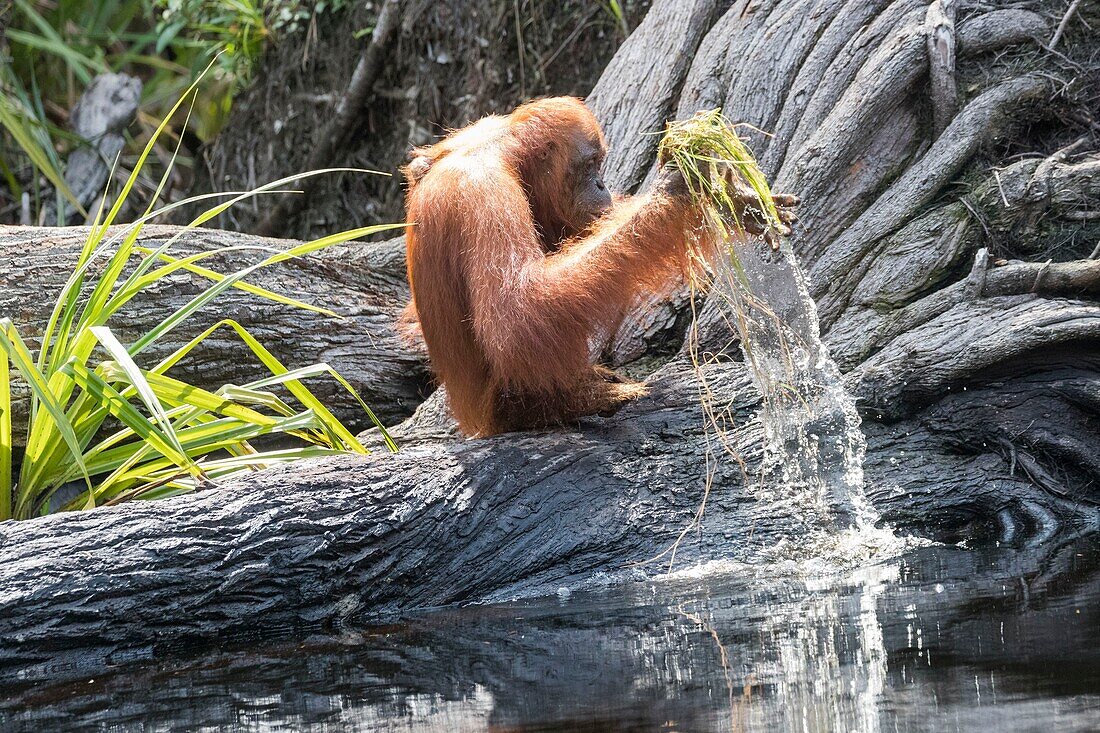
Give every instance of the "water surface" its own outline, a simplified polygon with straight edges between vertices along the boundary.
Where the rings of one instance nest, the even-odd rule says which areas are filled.
[[[1036,549],[931,547],[913,549],[897,559],[827,578],[782,577],[775,568],[755,575],[743,568],[614,586],[540,599],[417,614],[400,622],[241,640],[96,672],[77,679],[10,686],[0,707],[1,730],[310,730],[717,731],[731,730],[864,731],[1083,731],[1100,729],[1100,556],[1095,538],[1076,538]]]

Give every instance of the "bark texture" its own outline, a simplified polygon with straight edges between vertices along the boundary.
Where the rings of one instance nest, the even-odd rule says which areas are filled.
[[[713,105],[767,133],[745,129],[775,188],[803,196],[802,223],[790,243],[808,273],[828,342],[863,410],[869,499],[888,523],[945,538],[991,536],[1014,542],[1039,542],[1065,526],[1096,528],[1100,519],[1100,308],[1096,259],[1097,103],[1087,82],[1096,78],[1096,11],[1081,7],[1082,23],[1068,27],[1055,55],[1032,38],[1046,38],[1064,10],[1058,3],[1021,2],[1008,9],[975,0],[957,3],[954,22],[935,27],[954,34],[957,107],[941,127],[932,103],[928,3],[915,0],[774,0],[692,5],[660,0],[598,86],[594,103],[613,142],[610,183],[630,190],[651,173],[653,139],[637,133]],[[628,317],[609,350],[673,354],[650,378],[651,395],[613,417],[587,419],[579,428],[470,441],[456,438],[439,392],[394,430],[404,449],[399,455],[326,460],[261,473],[194,496],[1,526],[0,541],[9,555],[0,566],[0,674],[49,674],[50,665],[123,659],[189,638],[268,624],[308,624],[437,605],[497,599],[667,567],[668,553],[656,565],[631,565],[665,552],[688,527],[676,563],[729,558],[764,562],[777,541],[811,531],[812,516],[758,482],[762,453],[758,397],[715,309],[705,310],[699,324],[702,348],[726,355],[703,368],[708,384],[729,404],[726,439],[742,461],[707,459],[721,452],[699,414],[698,376],[681,346],[685,296]],[[403,288],[394,274],[379,291],[348,256],[308,260],[302,267],[320,278],[312,289],[353,287],[357,298],[382,297],[372,312],[379,319]],[[352,342],[347,322],[319,324],[293,315],[313,349]],[[663,54],[694,52],[685,72],[678,56],[656,64],[649,43]],[[698,527],[693,524],[710,470],[712,490]],[[353,353],[342,368],[377,366]],[[14,244],[33,254],[29,232]]]

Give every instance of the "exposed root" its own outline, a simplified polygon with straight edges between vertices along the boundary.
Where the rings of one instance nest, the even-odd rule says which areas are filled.
[[[990,265],[989,251],[983,247],[976,253],[972,269],[962,283],[962,290],[968,299],[975,300],[981,297],[985,286]]]
[[[960,24],[957,37],[959,58],[969,57],[1000,50],[1009,46],[1040,39],[1048,32],[1049,27],[1045,19],[1037,13],[1020,9],[1004,9],[988,12]]]
[[[1053,262],[1035,263],[1013,262],[993,267],[987,250],[983,247],[977,253],[972,267],[966,278],[915,301],[886,315],[880,315],[865,311],[861,314],[848,314],[837,325],[831,349],[839,364],[850,368],[884,348],[891,341],[938,318],[956,306],[986,298],[1005,296],[1033,295],[1051,298],[1076,298],[1100,296],[1100,260],[1091,259],[1060,263]]]
[[[994,268],[987,273],[982,295],[988,297],[1029,293],[1050,297],[1069,297],[1100,296],[1100,260],[1089,259],[1060,263],[1048,261],[1041,263],[1014,262]]]
[[[869,129],[877,127],[872,121],[886,117],[891,110],[903,103],[907,94],[927,70],[927,56],[922,11],[915,10],[902,17],[894,33],[871,54],[831,111],[812,134],[785,162],[775,181],[776,190],[788,190],[790,183],[797,182],[796,192],[806,201],[816,200],[850,166],[853,152],[866,137]]]
[[[945,129],[954,115],[957,107],[958,95],[955,71],[956,47],[955,19],[957,4],[956,0],[934,0],[928,7],[926,17],[928,62],[929,60],[930,94],[933,110],[933,132],[938,135]]]
[[[1063,36],[1071,19],[1080,5],[1082,0],[1073,0],[1063,17],[1049,43],[1048,47],[1052,50],[1056,47]]]
[[[797,152],[806,140],[828,115],[848,89],[870,54],[874,52],[907,10],[901,3],[891,3],[884,0],[849,0],[813,43],[783,99],[784,103],[774,126],[774,135],[761,159],[762,167],[768,175],[776,175],[786,163],[788,152]]]
[[[940,398],[955,385],[964,384],[980,372],[997,364],[1013,361],[1037,349],[1051,349],[1063,344],[1080,344],[1100,341],[1100,305],[1078,301],[1048,300],[1029,295],[988,297],[966,303],[964,282],[936,294],[936,310],[943,309],[940,314],[921,325],[906,323],[899,334],[848,376],[848,386],[859,400],[882,419],[899,419],[916,406]],[[1019,287],[1018,274],[1010,272],[1004,279],[996,277],[999,267],[988,272],[983,291],[986,295],[1007,287],[1011,283]],[[1033,269],[1024,280],[1029,287],[1035,281]],[[1095,281],[1095,271],[1087,276]],[[950,291],[954,298],[943,297]]]
[[[939,192],[960,170],[984,141],[1002,132],[1006,125],[1019,124],[1026,109],[1037,104],[1044,96],[1046,81],[1038,76],[1023,76],[1002,83],[975,98],[957,116],[921,159],[915,163],[831,245],[809,272],[811,292],[818,298],[823,325],[831,327],[847,305],[855,284],[865,273],[868,265],[861,262],[880,240],[909,220]]]

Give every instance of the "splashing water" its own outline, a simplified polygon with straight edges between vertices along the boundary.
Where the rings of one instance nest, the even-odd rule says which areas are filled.
[[[720,258],[712,294],[724,310],[731,311],[754,384],[764,399],[760,414],[766,439],[762,486],[760,499],[792,503],[830,529],[872,529],[876,517],[864,495],[863,461],[866,445],[853,399],[846,391],[838,369],[821,340],[816,307],[788,243],[776,251],[756,237],[746,241],[735,241],[736,257]]]

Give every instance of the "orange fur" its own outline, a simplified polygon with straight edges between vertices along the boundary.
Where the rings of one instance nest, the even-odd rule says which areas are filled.
[[[689,268],[686,238],[698,224],[697,215],[685,199],[659,189],[634,198],[617,198],[609,211],[598,219],[579,211],[571,180],[571,159],[595,145],[601,157],[606,147],[596,119],[578,99],[556,98],[527,103],[506,117],[488,116],[431,146],[415,150],[407,170],[408,272],[413,297],[403,321],[411,332],[418,320],[437,378],[447,387],[453,412],[464,432],[473,436],[566,423],[588,414],[609,414],[645,390],[589,362],[588,340],[597,330],[610,328],[642,289],[662,289]]]

